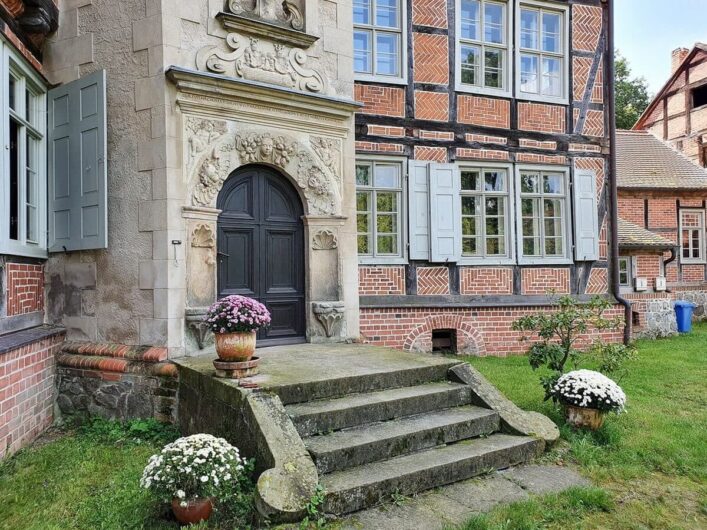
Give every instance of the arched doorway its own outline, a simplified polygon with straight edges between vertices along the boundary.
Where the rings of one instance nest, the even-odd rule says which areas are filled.
[[[259,346],[305,342],[305,290],[303,208],[298,193],[285,177],[269,167],[254,165],[238,169],[226,181],[217,198],[217,208],[221,210],[217,223],[218,275],[218,297],[237,294],[254,298],[265,304],[271,313],[272,322],[270,327],[260,331],[258,336]]]

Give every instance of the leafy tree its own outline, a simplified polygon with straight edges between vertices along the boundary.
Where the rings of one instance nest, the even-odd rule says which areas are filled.
[[[578,302],[575,298],[565,295],[557,300],[557,311],[543,312],[524,316],[513,322],[512,327],[515,331],[533,332],[539,339],[528,348],[529,363],[534,370],[543,367],[550,369],[550,374],[540,377],[546,400],[553,396],[552,388],[562,374],[566,372],[566,366],[569,362],[574,370],[578,367],[583,356],[586,360],[598,365],[597,370],[607,374],[621,371],[624,362],[632,358],[635,354],[634,347],[621,344],[606,344],[597,338],[587,346],[585,338],[588,334],[597,334],[602,331],[619,329],[624,321],[621,317],[609,318],[604,314],[612,305],[607,299],[597,296],[585,303]],[[583,344],[588,347],[584,350],[578,348]],[[519,340],[527,341],[528,337],[524,336]]]
[[[631,129],[647,107],[650,101],[646,79],[642,77],[631,77],[631,69],[627,59],[617,51],[615,61],[615,103],[616,125],[617,129]]]

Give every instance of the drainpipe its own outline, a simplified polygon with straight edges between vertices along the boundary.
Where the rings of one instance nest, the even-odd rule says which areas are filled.
[[[608,108],[610,131],[610,158],[609,162],[610,190],[611,240],[611,290],[615,298],[624,308],[625,319],[624,336],[624,343],[628,344],[631,339],[632,316],[631,303],[620,295],[619,267],[618,263],[619,259],[618,236],[618,195],[616,169],[616,133],[615,110],[615,69],[614,65],[615,55],[614,30],[614,0],[602,0],[603,4],[608,5],[608,24],[609,30],[607,43],[609,60],[607,67],[608,73],[605,77],[608,81]]]

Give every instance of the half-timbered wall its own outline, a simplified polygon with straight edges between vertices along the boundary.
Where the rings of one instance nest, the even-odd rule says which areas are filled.
[[[684,49],[678,49],[673,52],[674,76],[653,101],[645,114],[641,118],[635,128],[649,131],[683,153],[700,166],[707,167],[707,53],[705,45],[699,45],[691,51]]]
[[[409,333],[420,326],[432,328],[455,328],[460,317],[469,329],[458,336],[477,335],[484,348],[467,346],[475,342],[457,337],[457,347],[461,350],[500,354],[519,350],[508,340],[495,340],[509,331],[510,321],[523,312],[518,306],[548,303],[547,293],[583,295],[608,293],[607,197],[606,170],[608,166],[607,93],[604,85],[607,27],[605,4],[599,1],[499,2],[505,6],[511,28],[505,47],[510,68],[506,70],[505,93],[463,86],[460,78],[459,7],[454,0],[408,0],[403,3],[407,60],[403,81],[387,83],[359,75],[355,87],[355,99],[364,105],[356,120],[356,159],[401,160],[405,169],[410,160],[458,166],[504,165],[517,186],[518,167],[565,171],[573,184],[577,170],[592,170],[596,176],[599,249],[595,260],[575,261],[573,252],[563,264],[539,261],[528,264],[519,259],[517,218],[520,214],[511,196],[509,212],[514,233],[510,258],[502,262],[483,260],[468,265],[469,260],[441,263],[431,260],[416,260],[406,251],[393,263],[362,258],[359,273],[362,314],[361,333],[368,340],[393,346],[418,349],[430,339],[410,341]],[[563,98],[528,97],[520,92],[519,5],[540,9],[565,9],[568,52],[565,57],[568,79]],[[571,247],[575,244],[573,226],[576,213],[570,199],[567,221]],[[403,213],[403,229],[411,242],[415,235]],[[432,327],[424,322],[438,317],[439,321]]]

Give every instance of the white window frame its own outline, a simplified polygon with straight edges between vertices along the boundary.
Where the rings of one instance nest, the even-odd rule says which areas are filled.
[[[393,157],[369,155],[365,156],[356,155],[355,165],[362,163],[370,163],[373,167],[377,164],[395,164],[400,166],[400,188],[377,188],[373,186],[360,187],[356,185],[356,195],[360,189],[369,190],[395,191],[399,193],[398,232],[398,255],[377,255],[375,251],[376,237],[375,201],[372,202],[372,240],[374,247],[372,254],[364,255],[358,255],[359,264],[407,264],[407,236],[409,228],[409,221],[407,217],[407,159],[403,157]],[[359,211],[356,207],[356,216]],[[358,242],[356,248],[358,252]]]
[[[572,229],[573,229],[572,218],[569,168],[565,166],[539,165],[532,165],[518,164],[515,168],[515,204],[514,210],[516,218],[516,246],[519,265],[547,264],[573,264]],[[521,198],[521,188],[520,184],[521,172],[530,172],[562,174],[564,183],[564,195],[562,203],[563,211],[564,248],[563,256],[546,257],[542,256],[532,256],[524,257],[523,252],[523,240]],[[541,237],[544,253],[544,236]],[[540,226],[543,234],[544,234],[544,226]]]
[[[633,290],[634,276],[634,269],[633,258],[630,256],[619,256],[619,267],[618,271],[619,283],[620,288]],[[626,261],[627,265],[627,270],[626,272],[628,276],[627,281],[629,283],[621,283],[620,276],[621,278],[621,265],[620,265],[622,261]]]
[[[515,13],[515,39],[516,45],[514,53],[515,79],[515,99],[560,104],[569,104],[569,59],[570,55],[569,30],[569,6],[556,3],[544,2],[533,0],[524,0],[516,2]],[[556,96],[529,93],[521,91],[521,56],[525,51],[520,45],[521,31],[520,16],[522,7],[527,7],[531,9],[560,12],[562,16],[561,20],[562,26],[561,32],[562,44],[562,71],[561,80],[562,96]],[[548,52],[528,50],[527,53],[535,55],[539,58],[539,73],[542,78],[542,56]],[[559,57],[559,54],[549,53],[554,57]],[[540,31],[543,23],[540,19]],[[537,80],[541,87],[542,80]]]
[[[372,24],[365,25],[354,22],[353,27],[354,32],[358,29],[370,31],[372,35],[371,42],[371,73],[361,73],[354,71],[354,81],[370,81],[380,83],[403,85],[407,85],[408,81],[407,70],[408,61],[407,42],[408,36],[407,3],[410,0],[399,0],[400,14],[400,27],[399,31],[392,28],[379,27],[375,25],[375,0],[371,0],[371,20]],[[400,36],[400,76],[391,76],[383,74],[376,74],[375,71],[376,54],[375,49],[375,35],[377,30],[393,33],[398,33]],[[353,16],[353,4],[352,6],[352,18]]]
[[[487,45],[492,48],[505,49],[506,54],[503,72],[503,82],[504,88],[496,88],[465,84],[461,80],[462,67],[461,60],[461,48],[463,44],[472,44],[482,49],[481,58],[482,63],[480,68],[482,80],[484,71],[483,50],[486,45],[483,40],[462,42],[461,33],[461,0],[455,0],[455,7],[457,15],[455,19],[455,91],[460,92],[510,97],[512,93],[513,77],[514,53],[512,40],[514,20],[514,9],[512,0],[480,0],[481,6],[480,21],[483,29],[483,5],[486,3],[503,4],[506,12],[506,25],[503,45]]]
[[[0,254],[43,258],[47,258],[47,212],[46,85],[29,64],[14,49],[5,39],[0,38],[0,143],[1,148],[0,163],[2,170],[0,177],[0,249]],[[10,225],[9,221],[10,203],[10,161],[9,150],[10,118],[11,114],[21,125],[23,132],[27,129],[40,138],[38,145],[37,176],[37,242],[28,242],[26,236],[26,169],[24,162],[20,167],[21,174],[19,179],[18,194],[20,198],[18,240],[10,239]],[[9,109],[9,78],[11,71],[19,80],[18,92],[20,97],[16,104],[22,110],[25,106],[25,90],[28,83],[38,93],[37,110],[41,115],[36,127]],[[19,148],[19,159],[26,161],[26,140],[22,139]]]
[[[459,171],[459,175],[466,170],[477,170],[481,172],[486,169],[502,169],[506,171],[507,175],[507,190],[505,194],[507,199],[506,210],[506,256],[486,256],[484,251],[483,255],[479,256],[465,256],[463,253],[463,232],[460,236],[462,243],[462,247],[460,253],[459,265],[510,265],[515,264],[516,246],[514,246],[516,225],[514,219],[516,207],[515,188],[515,175],[512,164],[496,163],[491,162],[485,163],[467,163],[461,162],[457,164]],[[460,196],[470,195],[462,190]],[[493,193],[493,195],[503,195],[499,193]],[[477,196],[484,196],[484,193]]]
[[[679,213],[679,234],[680,256],[680,263],[687,264],[703,264],[706,262],[705,257],[705,229],[705,211],[701,209],[685,208],[680,208]],[[683,230],[685,229],[694,230],[694,228],[684,228],[683,223],[683,213],[698,214],[701,219],[701,226],[700,231],[701,235],[699,243],[700,245],[700,258],[685,258],[683,255]]]

